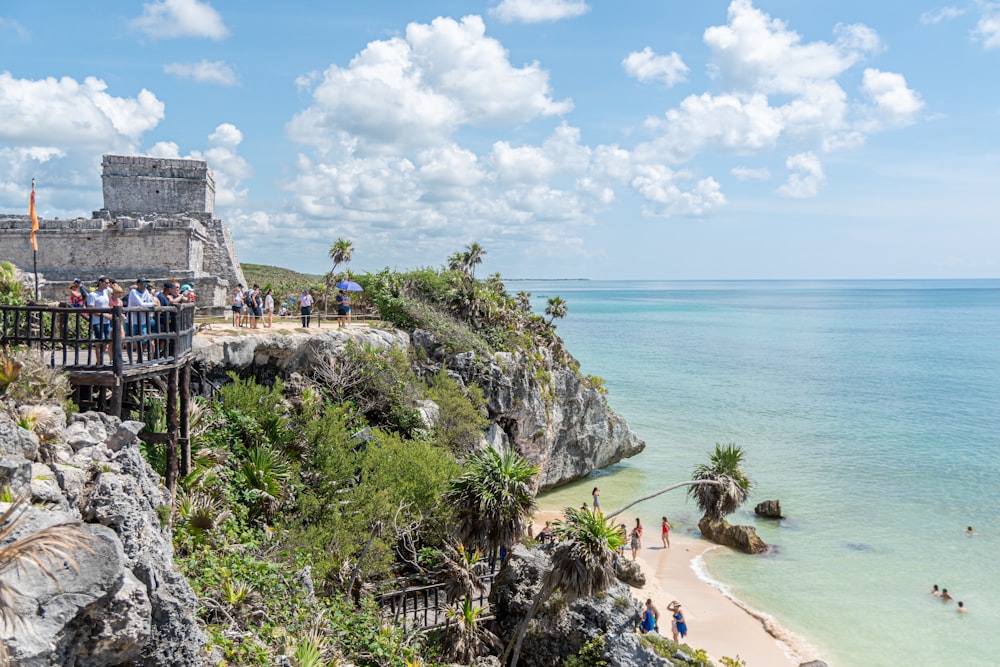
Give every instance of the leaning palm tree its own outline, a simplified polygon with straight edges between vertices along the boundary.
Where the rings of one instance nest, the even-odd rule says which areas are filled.
[[[443,499],[456,508],[457,520],[456,538],[468,548],[479,549],[486,554],[494,554],[500,547],[513,544],[522,538],[526,531],[527,521],[537,508],[532,488],[533,481],[539,467],[531,465],[510,448],[499,451],[489,448],[470,457],[463,474],[452,482]]]
[[[687,491],[707,517],[714,519],[720,519],[738,509],[748,498],[754,485],[741,468],[745,454],[741,447],[733,443],[724,446],[716,443],[714,452],[710,454],[709,462],[697,465],[693,472],[693,480],[718,482],[715,484],[700,484],[692,487]]]
[[[565,519],[554,524],[554,531],[559,541],[550,553],[551,566],[542,577],[541,586],[512,640],[508,645],[501,662],[506,663],[507,656],[511,655],[510,667],[516,667],[524,637],[530,622],[539,608],[556,590],[560,590],[568,603],[580,598],[592,596],[607,590],[616,580],[614,564],[617,549],[624,543],[624,538],[618,527],[598,511],[593,512],[588,508],[575,509],[568,508],[564,511]]]
[[[59,582],[50,565],[66,563],[79,573],[79,567],[72,552],[81,549],[94,554],[89,544],[90,536],[81,530],[78,523],[69,523],[53,525],[15,540],[11,540],[24,518],[26,495],[13,502],[0,517],[0,628],[13,627],[20,620],[15,603],[20,594],[9,581],[8,575],[16,571],[25,572],[31,567],[37,569],[54,582]],[[0,641],[0,665],[6,665],[8,658],[6,644]]]

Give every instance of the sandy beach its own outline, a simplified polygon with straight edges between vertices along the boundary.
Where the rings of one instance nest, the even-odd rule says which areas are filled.
[[[646,576],[647,584],[641,589],[633,588],[633,595],[643,603],[649,597],[660,612],[661,634],[670,639],[670,623],[667,605],[676,600],[681,602],[688,627],[687,643],[693,647],[704,649],[716,663],[722,656],[739,657],[746,661],[747,667],[794,667],[809,660],[818,659],[803,642],[785,631],[763,614],[759,617],[727,597],[718,589],[699,577],[696,571],[696,560],[708,550],[723,548],[702,540],[671,534],[671,548],[665,549],[661,545],[659,525],[647,529],[637,560]],[[547,510],[536,513],[534,520],[536,532],[548,521],[561,518],[561,512]],[[626,556],[630,558],[630,551],[626,548]]]

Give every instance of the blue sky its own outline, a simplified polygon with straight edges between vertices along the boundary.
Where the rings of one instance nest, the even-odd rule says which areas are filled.
[[[935,3],[805,0],[659,1],[532,0],[266,3],[246,0],[105,2],[3,0],[0,4],[0,212],[26,213],[31,178],[37,178],[39,213],[45,218],[87,216],[101,206],[100,159],[105,152],[206,159],[216,176],[217,214],[231,226],[240,259],[319,273],[329,268],[328,248],[339,236],[353,241],[355,271],[444,265],[448,255],[475,240],[487,250],[479,275],[496,272],[510,278],[575,277],[611,279],[997,278],[1000,265],[1000,2]]]

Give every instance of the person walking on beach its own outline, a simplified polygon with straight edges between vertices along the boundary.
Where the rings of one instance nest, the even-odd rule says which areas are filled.
[[[638,551],[641,547],[641,528],[636,527],[632,532],[630,539],[630,546],[632,554],[632,560],[636,561]]]
[[[670,542],[669,537],[670,525],[666,517],[663,515],[661,525],[661,537],[663,544],[664,548],[670,548]]]
[[[621,523],[619,527],[621,535],[621,544],[618,549],[619,555],[623,556],[628,534],[627,527],[625,523]]]
[[[679,643],[681,639],[685,638],[688,631],[685,618],[681,609],[681,604],[677,601],[673,601],[668,607],[672,615],[672,633],[674,642]]]
[[[595,512],[600,509],[599,499],[600,493],[599,487],[595,486],[592,491],[593,503],[593,507]]]

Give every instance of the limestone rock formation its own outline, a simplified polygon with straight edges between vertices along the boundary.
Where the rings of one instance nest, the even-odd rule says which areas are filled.
[[[640,644],[635,628],[641,609],[640,603],[633,598],[627,584],[618,583],[605,593],[593,598],[578,600],[566,606],[557,593],[540,609],[531,623],[522,647],[519,663],[527,667],[554,667],[561,664],[564,658],[577,652],[585,643],[598,636],[605,639],[605,658],[612,667],[667,667],[672,664]],[[512,638],[539,588],[542,575],[549,564],[544,546],[530,550],[518,544],[510,553],[493,585],[490,602],[497,616],[497,634],[506,643]]]
[[[781,505],[779,500],[766,500],[756,505],[754,510],[756,515],[762,517],[779,519],[784,518],[781,509]]]
[[[188,583],[173,566],[171,539],[159,523],[158,509],[170,503],[157,475],[143,460],[135,437],[142,426],[139,422],[123,422],[99,413],[74,414],[63,428],[48,428],[42,445],[37,435],[17,426],[8,416],[0,414],[0,485],[8,484],[14,497],[27,493],[31,504],[8,543],[53,524],[84,521],[82,528],[90,537],[90,550],[76,550],[77,569],[64,565],[56,566],[57,583],[35,568],[13,573],[12,583],[21,594],[15,606],[22,619],[13,627],[0,627],[0,637],[7,645],[16,664],[25,667],[49,665],[110,666],[131,664],[189,667],[211,664],[204,650],[206,639],[194,616],[198,604]]]
[[[455,355],[446,354],[443,345],[427,332],[416,330],[412,336],[413,344],[424,348],[434,373],[443,366],[465,383],[476,383],[484,391],[490,419],[500,432],[500,441],[514,448],[531,463],[541,467],[538,483],[541,491],[585,476],[641,452],[646,445],[631,430],[620,416],[610,409],[603,394],[586,384],[575,370],[555,363],[547,350],[539,350],[542,359],[529,362],[525,355],[498,353],[491,358],[481,358],[471,351]]]
[[[698,523],[702,536],[712,541],[745,553],[752,554],[766,553],[770,548],[756,534],[755,528],[743,525],[733,526],[724,519],[712,519],[706,514]]]

